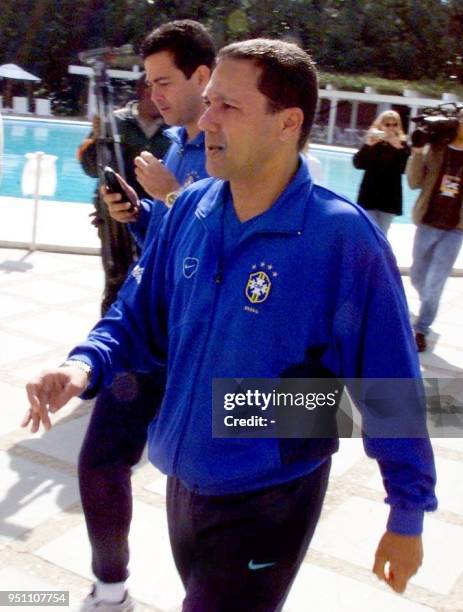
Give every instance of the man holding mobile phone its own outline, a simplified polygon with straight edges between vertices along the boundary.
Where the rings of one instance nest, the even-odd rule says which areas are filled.
[[[151,99],[157,106],[165,122],[172,127],[164,132],[172,143],[163,161],[145,150],[135,158],[135,173],[138,181],[152,197],[139,201],[132,195],[132,202],[123,201],[118,195],[104,194],[104,200],[113,219],[128,224],[139,245],[143,246],[149,226],[156,232],[162,218],[181,190],[198,180],[208,176],[205,166],[204,135],[198,128],[197,122],[204,109],[202,94],[209,80],[214,61],[215,53],[212,39],[203,26],[193,20],[178,20],[164,25],[154,30],[146,39],[142,47],[147,83],[151,90]]]

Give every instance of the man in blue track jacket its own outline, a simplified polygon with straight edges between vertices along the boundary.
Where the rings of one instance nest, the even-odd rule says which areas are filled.
[[[174,558],[186,590],[183,611],[226,612],[239,609],[267,612],[281,609],[319,519],[328,480],[331,454],[338,448],[335,439],[233,439],[212,437],[212,378],[266,378],[330,376],[344,378],[420,378],[401,280],[388,244],[357,206],[313,183],[300,152],[310,134],[317,98],[316,73],[311,59],[297,46],[279,41],[255,40],[232,44],[219,53],[217,67],[206,90],[206,110],[199,123],[205,134],[208,173],[217,178],[198,182],[182,194],[164,220],[156,242],[149,245],[113,307],[60,368],[42,373],[27,386],[32,427],[51,427],[48,413],[56,411],[75,395],[90,396],[112,381],[114,374],[142,362],[153,367],[159,361],[168,363],[166,390],[160,411],[149,427],[149,453],[151,461],[169,476],[167,494],[168,523]],[[378,545],[373,572],[400,593],[422,562],[421,534],[424,511],[435,510],[435,470],[429,438],[373,438],[365,436],[365,452],[378,460],[391,508],[386,531]],[[417,394],[404,408],[424,423],[425,417]]]

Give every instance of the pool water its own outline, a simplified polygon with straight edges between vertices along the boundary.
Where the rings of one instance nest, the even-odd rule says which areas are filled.
[[[347,197],[355,202],[357,197],[360,185],[364,172],[353,167],[352,160],[352,153],[327,150],[324,148],[319,148],[315,145],[310,145],[310,152],[321,162],[323,178],[322,183],[330,189]],[[411,190],[408,185],[405,175],[403,175],[402,180],[403,202],[403,215],[395,217],[394,223],[411,223],[411,210],[418,194],[418,190]]]
[[[62,121],[23,120],[4,118],[4,141],[3,174],[0,184],[0,196],[23,197],[21,191],[21,177],[25,162],[25,153],[39,151],[58,156],[56,164],[58,180],[56,195],[49,199],[72,202],[91,202],[96,180],[86,176],[75,156],[78,146],[89,132],[90,128],[88,123],[77,123]],[[330,150],[312,145],[310,149],[312,154],[318,158],[322,164],[323,184],[355,202],[363,173],[352,166],[352,152],[347,152]],[[404,176],[403,178],[404,216],[395,218],[398,223],[410,223],[410,211],[418,193],[409,189]]]
[[[78,146],[90,131],[89,124],[81,123],[27,120],[19,120],[3,118],[4,136],[4,147],[0,196],[24,197],[21,191],[21,179],[26,160],[24,155],[29,152],[41,151],[47,154],[56,155],[57,181],[57,189],[54,197],[43,197],[44,200],[52,200],[91,203],[97,180],[87,176],[83,171],[75,156]]]

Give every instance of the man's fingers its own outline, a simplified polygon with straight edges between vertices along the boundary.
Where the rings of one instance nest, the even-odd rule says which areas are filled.
[[[41,421],[44,425],[44,428],[47,430],[51,429],[51,423],[49,419],[48,415],[46,411],[44,413],[44,418],[42,418],[42,414],[35,411],[30,408],[26,413],[21,423],[21,427],[28,427],[30,424],[30,429],[31,433],[35,433],[39,430]]]
[[[386,558],[380,555],[376,555],[373,568],[373,572],[380,580],[387,581],[387,577],[385,572],[385,568],[387,560]]]
[[[387,562],[385,558],[381,557],[376,557],[373,569],[373,573],[381,580],[387,583],[395,592],[400,593],[404,592],[407,584],[408,578],[404,573],[392,567],[392,564]]]
[[[140,153],[139,157],[140,157],[145,161],[148,163],[155,161],[160,161],[150,152],[145,150],[141,152]]]
[[[408,581],[406,578],[402,577],[395,577],[387,579],[387,582],[392,589],[396,592],[401,594],[405,592],[407,585]]]
[[[44,396],[44,391],[43,386],[35,383],[28,383],[26,386],[26,390],[31,409],[35,412],[39,413],[41,409],[42,403],[46,403],[46,399]]]
[[[33,414],[31,409],[28,409],[21,422],[21,427],[27,427],[31,421],[32,419],[32,414]]]
[[[143,170],[147,168],[148,167],[148,163],[140,156],[138,156],[134,158],[135,172]]]
[[[32,423],[30,429],[31,433],[36,433],[39,429],[41,420],[39,415],[36,413],[31,411],[31,419]]]
[[[131,207],[131,203],[129,202],[117,202],[115,203],[111,203],[107,205],[109,210],[110,214],[116,214],[121,212],[125,212]]]
[[[105,185],[101,185],[99,190],[101,195],[107,206],[111,205],[109,204],[119,203],[122,201],[122,197],[120,193],[113,193],[109,191]]]
[[[118,222],[125,223],[130,222],[136,220],[137,216],[137,212],[132,209],[129,213],[129,209],[132,207],[132,203],[125,201],[127,202],[119,202],[115,203],[107,204],[109,214],[114,220]]]
[[[389,569],[387,581],[389,585],[394,591],[398,593],[402,593],[405,591],[409,578],[416,572],[412,572],[408,571],[403,568],[395,566],[391,561]]]
[[[420,535],[411,536],[403,535],[387,531],[382,537],[377,548],[373,570],[379,579],[385,581],[396,593],[402,593],[405,591],[408,581],[418,570],[422,562],[423,556],[422,540]]]
[[[50,412],[55,412],[62,408],[71,398],[78,396],[82,392],[82,388],[79,387],[72,383],[68,383],[61,392],[54,400],[50,407]]]

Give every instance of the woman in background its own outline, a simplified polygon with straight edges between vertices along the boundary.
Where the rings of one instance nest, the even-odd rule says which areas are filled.
[[[365,170],[358,197],[358,204],[365,209],[368,215],[383,231],[386,235],[394,216],[402,214],[402,186],[401,177],[404,172],[407,160],[410,154],[410,148],[406,142],[406,136],[403,130],[400,115],[391,109],[381,113],[372,124],[367,133],[366,142],[353,158],[353,163],[356,168]]]

